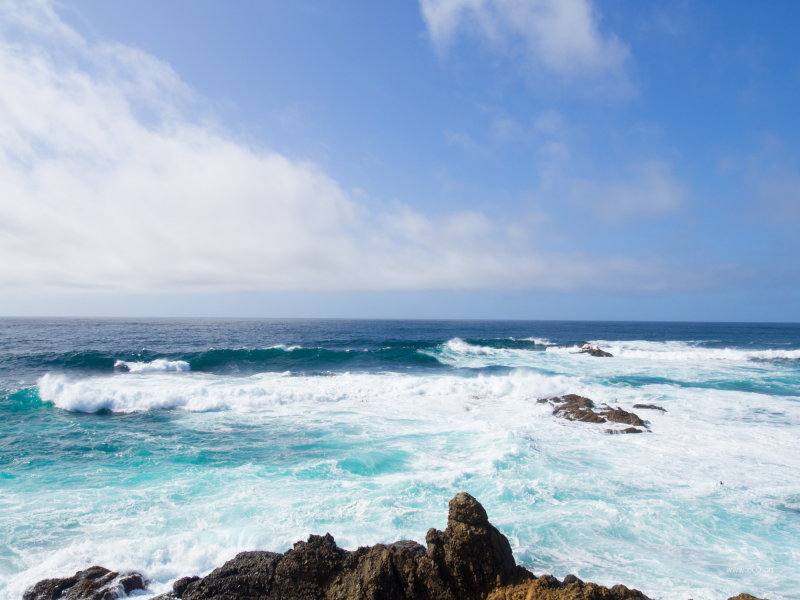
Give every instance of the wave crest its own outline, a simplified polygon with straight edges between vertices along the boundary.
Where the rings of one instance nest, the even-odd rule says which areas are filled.
[[[188,362],[181,360],[170,361],[165,359],[157,359],[149,362],[138,362],[117,360],[114,365],[115,368],[124,369],[132,373],[155,372],[182,371],[190,371],[190,366]]]

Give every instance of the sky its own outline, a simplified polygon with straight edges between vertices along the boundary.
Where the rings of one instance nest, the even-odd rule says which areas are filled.
[[[0,0],[0,314],[10,316],[177,316],[799,321],[800,317],[800,118],[800,3],[585,0],[206,1],[202,0]]]

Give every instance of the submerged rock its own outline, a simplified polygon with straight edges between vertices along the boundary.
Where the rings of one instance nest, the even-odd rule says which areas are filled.
[[[98,566],[93,566],[70,577],[58,579],[49,579],[40,581],[23,594],[23,600],[55,600],[61,598],[65,600],[112,600],[129,595],[132,591],[145,589],[145,582],[141,575],[136,573],[120,574]]]
[[[668,412],[664,408],[656,405],[640,404],[635,404],[634,403],[633,408],[643,409],[658,410],[664,412]]]
[[[628,434],[643,433],[643,430],[634,427],[630,427],[625,429],[619,430],[621,429],[606,429],[605,432],[607,434]]]
[[[405,540],[347,551],[338,547],[330,534],[310,536],[306,542],[298,542],[284,554],[263,551],[243,552],[204,577],[184,577],[175,582],[171,593],[158,596],[159,600],[539,600],[649,600],[642,592],[619,585],[608,588],[569,575],[561,581],[551,575],[536,576],[516,563],[508,539],[491,524],[483,506],[468,493],[459,493],[450,501],[447,525],[444,531],[431,528],[426,535],[427,548],[414,541]],[[24,594],[24,600],[112,600],[146,586],[139,574],[119,575],[101,567],[93,567],[70,578],[42,580]],[[728,600],[759,600],[744,594]]]
[[[586,353],[592,356],[597,357],[613,357],[612,354],[601,349],[596,347],[585,347],[578,353]]]
[[[576,345],[570,345],[560,346],[557,348],[565,349],[574,348],[578,348],[578,351],[574,353],[585,353],[595,357],[613,357],[612,354],[601,349],[597,346],[594,346],[586,342],[582,342]]]

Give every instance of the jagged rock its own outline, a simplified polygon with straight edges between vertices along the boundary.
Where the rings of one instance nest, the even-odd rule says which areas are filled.
[[[586,353],[592,356],[597,357],[612,357],[614,356],[610,353],[602,350],[602,349],[595,347],[585,347],[578,353]]]
[[[145,589],[145,582],[141,575],[136,573],[120,574],[98,566],[93,566],[70,577],[58,579],[49,579],[40,581],[23,594],[23,600],[55,600],[61,598],[65,600],[113,600],[129,594],[135,590]]]
[[[668,412],[664,408],[656,405],[640,404],[635,404],[634,403],[633,408],[643,409],[658,410],[664,412]]]
[[[578,348],[578,352],[574,353],[585,353],[595,357],[614,357],[611,353],[604,351],[598,347],[590,344],[586,342],[581,342],[576,345],[572,345],[558,346],[558,348],[565,349],[574,348]]]
[[[636,414],[618,408],[614,408],[602,412],[608,421],[642,427],[646,425]]]
[[[628,588],[622,585],[616,585],[610,588],[592,583],[585,583],[573,575],[568,575],[562,583],[556,578],[550,575],[544,575],[538,578],[521,583],[498,588],[488,596],[488,600],[648,600],[646,596],[638,590]]]
[[[743,593],[736,596],[728,598],[728,600],[764,600],[751,595],[746,593]]]
[[[612,408],[604,404],[600,407],[596,407],[593,401],[588,398],[573,394],[563,396],[537,400],[538,403],[548,402],[554,406],[553,415],[568,420],[593,423],[615,422],[640,427],[646,427],[648,422],[641,419],[634,413],[626,411],[617,407]],[[617,432],[616,430],[606,430],[606,433]],[[629,428],[623,432],[632,433]],[[637,433],[642,431],[636,430]]]
[[[444,531],[430,529],[426,535],[427,549],[417,542],[405,540],[347,551],[337,547],[333,537],[312,535],[306,542],[298,542],[284,554],[262,551],[241,553],[204,577],[184,577],[174,583],[172,592],[158,596],[159,600],[528,600],[649,600],[642,592],[619,585],[608,588],[583,581],[571,574],[561,582],[551,575],[536,576],[515,563],[509,541],[489,521],[486,511],[475,498],[466,493],[459,493],[450,501],[447,525]],[[111,600],[146,586],[139,574],[119,575],[101,567],[92,567],[69,578],[43,580],[24,593],[23,600]],[[758,600],[746,594],[728,600]],[[592,401],[582,398],[584,406],[593,407]]]
[[[606,429],[605,432],[607,434],[626,434],[643,433],[643,430],[638,429],[634,427],[630,427],[625,429],[619,430],[621,429]]]

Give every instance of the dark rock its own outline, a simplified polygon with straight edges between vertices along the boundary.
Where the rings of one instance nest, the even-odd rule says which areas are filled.
[[[197,576],[188,576],[179,579],[173,583],[173,591],[172,593],[174,597],[181,598],[189,586],[191,584],[195,582],[200,580],[201,578]]]
[[[764,600],[746,593],[743,593],[736,596],[728,598],[728,600]]]
[[[608,588],[583,581],[571,574],[561,582],[551,575],[536,577],[526,569],[516,565],[508,539],[489,522],[486,511],[476,499],[464,492],[450,500],[447,526],[444,531],[430,529],[426,535],[427,551],[422,545],[410,540],[359,548],[352,552],[337,547],[332,535],[312,536],[305,542],[298,542],[284,554],[268,552],[243,552],[202,578],[185,577],[176,581],[172,592],[158,596],[159,600],[524,600],[649,600],[642,592],[619,585]],[[101,567],[93,567],[68,578],[42,580],[24,594],[24,600],[112,600],[137,589],[144,589],[145,583],[139,574],[119,575]],[[571,400],[589,410],[594,406],[591,400],[577,396]],[[728,600],[759,600],[743,594]]]
[[[604,412],[604,415],[608,421],[631,425],[635,426],[644,427],[645,423],[634,413],[628,412],[622,409],[614,408],[615,409],[610,409]]]
[[[569,420],[585,422],[600,423],[606,422],[605,418],[593,410],[595,405],[590,399],[573,394],[549,399],[555,407],[553,415]]]
[[[643,409],[658,410],[664,412],[668,412],[664,408],[656,405],[640,404],[636,404],[632,406],[634,407],[633,408]]]
[[[522,583],[499,588],[488,596],[488,600],[648,600],[648,597],[638,590],[632,589],[619,585],[614,586],[610,589],[593,583],[585,583],[573,575],[568,584],[566,577],[563,584],[559,584],[557,579],[548,575],[544,575],[536,579],[532,579]]]
[[[421,558],[425,556],[426,550],[425,546],[415,541],[409,540],[399,540],[388,545],[399,550],[406,549],[416,558]]]
[[[634,427],[630,427],[625,429],[619,430],[621,429],[606,429],[604,433],[611,434],[628,434],[641,433],[644,431]]]
[[[586,353],[594,357],[614,357],[611,353],[604,351],[599,348],[594,347],[590,347],[586,346],[578,353]]]
[[[182,591],[179,597],[185,600],[203,600],[213,598],[217,600],[254,599],[265,598],[269,595],[277,564],[284,558],[281,554],[269,552],[242,552],[222,566],[216,569],[201,579],[185,578],[177,581],[175,585],[181,583]]]
[[[65,600],[113,600],[129,594],[135,590],[145,589],[145,582],[141,575],[134,573],[120,574],[98,566],[93,566],[70,577],[59,579],[47,579],[39,582],[23,594],[23,600],[55,600],[61,598]]]

